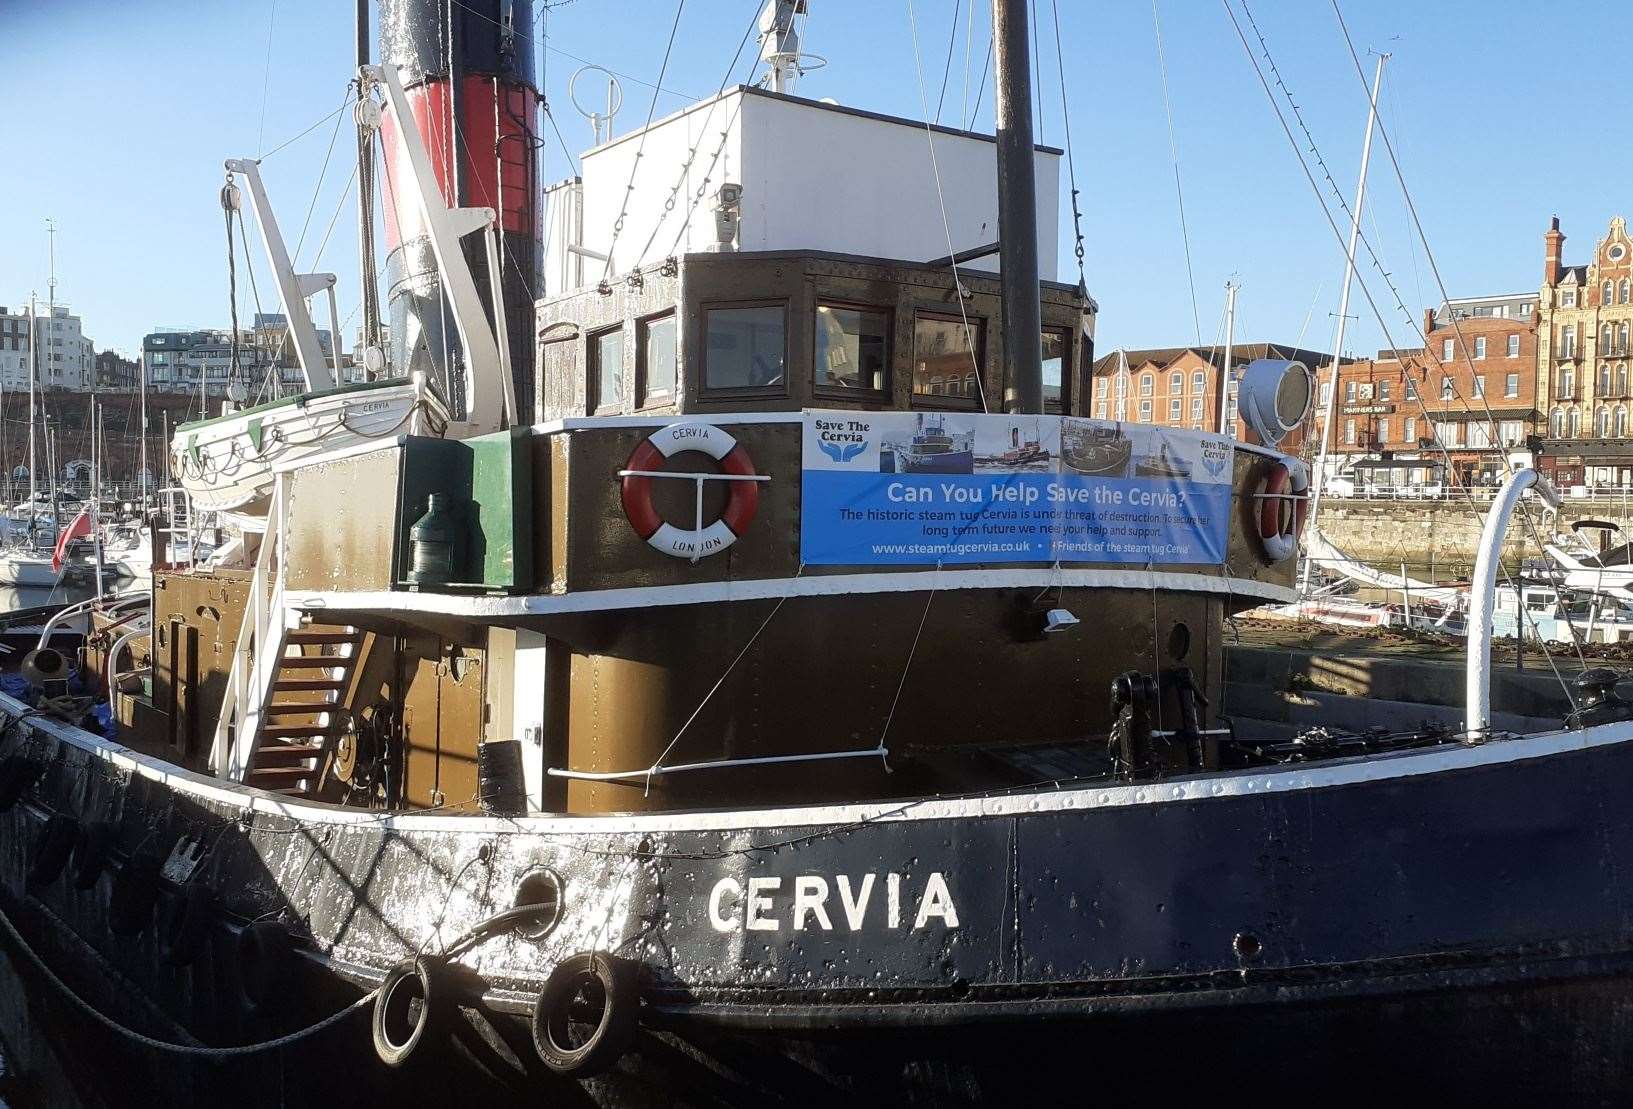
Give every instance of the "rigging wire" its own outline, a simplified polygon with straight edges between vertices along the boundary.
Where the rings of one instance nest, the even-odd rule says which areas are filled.
[[[258,152],[264,150],[264,128],[270,78],[270,63],[272,51],[277,0],[271,0],[269,7],[268,25],[263,77],[262,99],[260,109],[256,148]],[[257,160],[262,156],[258,153]]]
[[[959,272],[956,249],[953,245],[935,148],[933,127],[929,119],[927,96],[920,56],[913,0],[906,0],[922,111],[924,112],[924,126],[940,215],[946,241],[950,266],[955,282],[955,294],[982,412],[990,412],[984,388],[983,371],[976,354],[972,331],[965,305],[965,290]]]
[[[616,244],[627,219],[628,210],[640,164],[655,115],[661,83],[667,71],[680,20],[687,0],[678,0],[661,65],[658,79],[659,85],[655,85],[646,120],[643,125],[633,159],[620,210],[613,224],[613,232],[606,251],[607,256],[601,281],[606,281],[611,274]]]
[[[979,114],[987,78],[990,71],[994,47],[994,38],[989,35],[986,56],[980,80],[977,89],[976,99],[968,117],[965,130],[974,131],[976,118]]]
[[[958,17],[962,0],[955,0],[955,5],[950,22],[950,33],[946,60],[944,64],[944,71],[935,114],[935,122],[939,124],[943,106],[949,82],[951,62],[954,56],[958,33]],[[972,8],[976,0],[971,0]]]
[[[1178,210],[1196,340],[1200,347],[1202,336],[1186,216],[1184,205],[1179,158],[1170,99],[1157,0],[1152,0],[1152,11],[1164,109],[1166,115]]]
[[[1085,242],[1081,224],[1080,192],[1076,179],[1071,126],[1065,80],[1058,8],[1058,0],[1051,0],[1059,82],[1067,158],[1074,233],[1074,253],[1079,274],[1079,293],[1087,299],[1088,294],[1085,270]]]
[[[344,96],[340,112],[336,113],[335,123],[317,180],[292,257],[298,259],[323,185],[339,131],[344,120],[344,108],[352,97],[352,87],[349,82]]]
[[[349,106],[352,98],[349,93],[347,97],[340,107],[331,112],[326,114],[293,136],[257,157],[255,161],[260,164],[291,145],[310,134]]]
[[[1270,80],[1265,75],[1229,0],[1220,0],[1228,16],[1281,127],[1316,198],[1324,216],[1341,249],[1348,255],[1345,239],[1296,138],[1271,89]],[[1357,269],[1355,279],[1373,312],[1388,345],[1404,366],[1400,348],[1394,341],[1383,313],[1364,277]],[[1316,160],[1338,198],[1339,206],[1347,212],[1348,207],[1330,174],[1308,129],[1304,128],[1306,137],[1310,144],[1310,153]],[[1263,36],[1259,34],[1260,41],[1273,72],[1277,73],[1277,83],[1294,109],[1295,117],[1302,119],[1290,94],[1275,68]],[[1549,653],[1544,649],[1544,654],[1568,701],[1575,707],[1575,699]],[[1477,525],[1482,521],[1469,490],[1464,489],[1464,505]],[[1426,423],[1432,427],[1433,421],[1421,398],[1421,390],[1409,389],[1409,396],[1416,400]],[[1389,279],[1388,273],[1372,254],[1373,262],[1404,312],[1404,306]],[[1447,469],[1455,474],[1450,454],[1444,443],[1436,436],[1434,441],[1444,459]],[[1536,632],[1535,617],[1522,603],[1519,607]],[[1505,567],[1499,566],[1499,570],[1512,587],[1513,582]],[[1244,12],[1252,24],[1252,17],[1245,0],[1242,1]],[[1542,642],[1541,634],[1537,632],[1538,641]],[[1364,234],[1358,237],[1365,242]],[[1577,649],[1580,658],[1580,645]]]

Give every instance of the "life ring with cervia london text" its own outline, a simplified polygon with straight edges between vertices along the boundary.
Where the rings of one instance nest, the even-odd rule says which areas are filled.
[[[1305,522],[1308,505],[1309,487],[1308,473],[1303,464],[1295,459],[1285,457],[1274,462],[1261,482],[1256,496],[1258,535],[1266,556],[1274,563],[1279,563],[1294,555]]]
[[[632,453],[621,476],[621,505],[634,531],[653,548],[672,557],[697,560],[727,549],[749,528],[758,508],[758,483],[768,479],[756,474],[750,457],[734,437],[715,425],[692,420],[665,425],[647,438]],[[671,476],[678,480],[724,480],[728,485],[727,502],[720,518],[705,526],[700,519],[693,529],[679,528],[663,520],[654,506],[651,483],[659,477]],[[707,455],[719,465],[720,474],[663,473],[665,461],[685,451],[696,451]]]

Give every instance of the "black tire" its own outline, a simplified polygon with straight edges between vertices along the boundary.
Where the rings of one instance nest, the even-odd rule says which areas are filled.
[[[25,882],[25,888],[29,894],[39,893],[55,883],[66,866],[71,852],[79,837],[79,826],[75,818],[62,814],[56,814],[49,817],[37,836]]]
[[[387,973],[374,1000],[371,1024],[374,1049],[382,1062],[391,1068],[403,1065],[442,1022],[447,1006],[444,976],[440,975],[441,964],[428,957],[423,956],[397,964]]]
[[[43,768],[38,762],[19,754],[13,754],[0,761],[0,813],[10,811],[21,798],[22,794],[39,776]]]
[[[133,936],[141,933],[151,922],[160,891],[161,861],[150,853],[142,852],[134,856],[115,876],[109,902],[109,929],[117,936]]]
[[[88,890],[94,887],[97,881],[109,863],[112,847],[117,835],[114,825],[104,822],[91,822],[84,826],[71,850],[69,863],[72,884],[76,890]]]
[[[158,938],[162,957],[170,965],[180,967],[191,965],[204,945],[214,913],[214,895],[209,886],[200,881],[190,881],[165,895],[160,902]]]
[[[533,1008],[531,1028],[535,1050],[547,1069],[564,1076],[583,1079],[607,1070],[626,1052],[635,1034],[638,1003],[637,965],[601,952],[575,954],[562,961],[550,974]]]
[[[240,992],[245,1010],[251,1017],[270,1013],[288,989],[286,973],[290,965],[291,942],[288,930],[279,923],[263,921],[247,925],[239,934],[237,948]]]

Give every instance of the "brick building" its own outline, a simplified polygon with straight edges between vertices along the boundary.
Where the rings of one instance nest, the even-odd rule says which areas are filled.
[[[1377,357],[1340,366],[1328,474],[1354,474],[1375,485],[1420,485],[1448,479],[1465,486],[1498,484],[1506,470],[1506,455],[1526,452],[1526,437],[1539,429],[1543,406],[1539,403],[1537,295],[1527,293],[1454,300],[1424,314],[1426,347],[1380,352]],[[1318,391],[1317,415],[1324,413],[1331,384],[1323,379]]]
[[[1176,347],[1142,350],[1115,350],[1094,364],[1092,393],[1085,413],[1095,418],[1147,423],[1214,432],[1220,425],[1220,391],[1224,357],[1223,348]],[[1231,364],[1236,371],[1258,358],[1297,359],[1318,373],[1330,363],[1331,355],[1280,344],[1259,342],[1234,345]],[[1296,432],[1283,441],[1283,449],[1296,450],[1301,436]],[[1234,418],[1236,401],[1234,382],[1225,400]],[[1236,437],[1244,438],[1246,425],[1235,418]]]
[[[1629,365],[1633,358],[1630,330],[1633,326],[1633,250],[1623,217],[1611,218],[1607,234],[1598,241],[1589,264],[1569,267],[1563,264],[1564,236],[1556,216],[1544,237],[1544,274],[1539,300],[1539,376],[1548,411],[1541,469],[1560,486],[1633,485],[1633,442],[1630,438],[1629,411],[1633,396],[1629,391]]]

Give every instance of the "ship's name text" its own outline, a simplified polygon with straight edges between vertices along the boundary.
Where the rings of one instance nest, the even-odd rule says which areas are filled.
[[[833,931],[837,925],[855,933],[868,924],[893,929],[923,930],[937,923],[948,930],[959,927],[958,913],[946,879],[941,872],[931,872],[920,890],[904,875],[891,872],[882,876],[867,872],[858,881],[847,875],[838,875],[831,881],[822,875],[801,875],[788,880],[778,876],[756,876],[742,881],[726,876],[715,883],[709,899],[709,918],[714,930],[724,933],[742,929],[751,931],[810,930]]]

